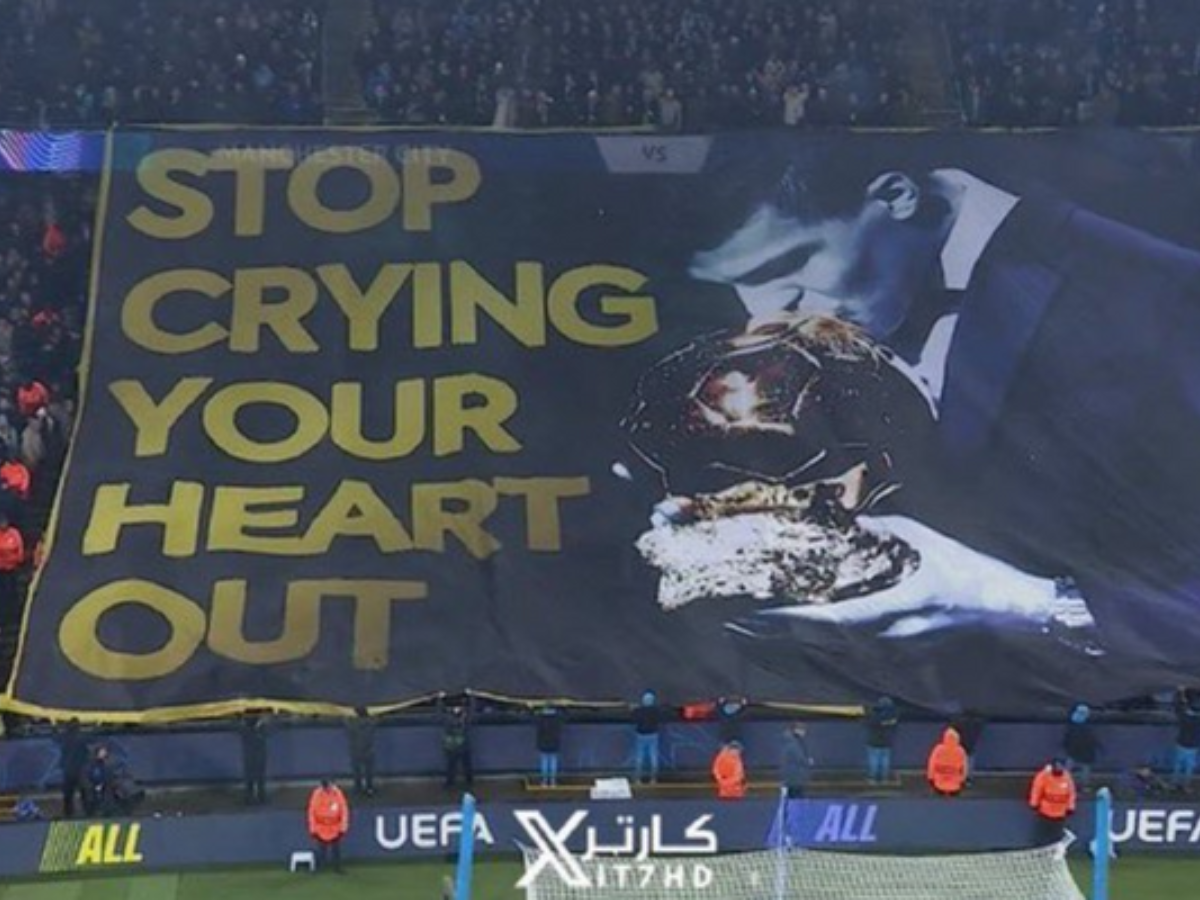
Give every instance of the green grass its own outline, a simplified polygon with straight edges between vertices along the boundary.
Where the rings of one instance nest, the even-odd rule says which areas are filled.
[[[389,865],[376,864],[350,866],[345,876],[292,875],[278,869],[228,869],[165,875],[96,876],[80,879],[51,878],[13,882],[0,886],[0,900],[249,900],[270,896],[286,896],[290,900],[439,900],[443,876],[451,872],[449,863],[410,863]],[[1112,898],[1116,900],[1200,900],[1200,858],[1122,858],[1114,867]],[[485,862],[477,867],[473,900],[513,900],[521,895],[513,887],[520,871],[518,863],[514,862]],[[1086,863],[1073,866],[1078,883],[1090,894],[1090,868]],[[1008,900],[1035,900],[1015,897]]]
[[[1200,900],[1200,857],[1130,856],[1119,859],[1112,866],[1111,900]],[[1072,861],[1072,872],[1085,895],[1091,897],[1091,863]]]

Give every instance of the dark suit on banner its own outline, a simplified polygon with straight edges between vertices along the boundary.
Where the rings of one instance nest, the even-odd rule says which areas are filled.
[[[1193,541],[1200,532],[1200,482],[1194,461],[1200,457],[1200,255],[1063,202],[1026,196],[1012,206],[972,260],[968,282],[933,303],[958,315],[931,380],[938,388],[938,445],[924,471],[911,473],[885,513],[901,514],[1033,576],[1058,579],[1087,602],[1096,626],[1080,631],[984,619],[899,640],[881,638],[879,628],[762,618],[737,639],[749,657],[778,675],[809,685],[837,682],[856,695],[890,692],[929,707],[969,707],[1015,711],[1079,700],[1115,700],[1200,679],[1200,555]]]
[[[926,511],[930,522],[975,547],[1038,574],[1073,577],[1096,618],[1102,644],[1111,657],[1082,678],[1081,692],[1101,669],[1119,662],[1122,694],[1135,682],[1149,691],[1171,685],[1189,671],[1200,675],[1200,556],[1193,541],[1200,523],[1200,482],[1194,465],[1200,445],[1200,255],[1070,205],[1027,198],[1014,209],[982,254],[963,302],[947,361],[939,424],[947,479]],[[1106,696],[1118,688],[1100,682],[1089,691]]]

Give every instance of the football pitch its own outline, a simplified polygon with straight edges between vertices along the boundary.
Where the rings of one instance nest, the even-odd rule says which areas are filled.
[[[292,874],[281,869],[216,869],[186,873],[125,876],[95,876],[76,879],[52,878],[9,882],[0,886],[0,900],[247,900],[270,896],[318,900],[440,900],[443,880],[453,870],[449,863],[408,863],[395,865],[363,864],[348,867],[345,876]],[[1200,900],[1200,859],[1182,859],[1140,857],[1120,859],[1113,868],[1112,900]],[[517,861],[488,861],[477,865],[473,893],[475,900],[510,900],[523,895],[513,888],[521,870]],[[1084,863],[1073,866],[1078,884],[1090,895],[1090,867]],[[1040,900],[1013,896],[1010,900]],[[945,897],[944,888],[936,894]]]

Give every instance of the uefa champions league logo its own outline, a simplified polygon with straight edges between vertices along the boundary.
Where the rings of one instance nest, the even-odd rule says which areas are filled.
[[[514,815],[531,843],[531,860],[517,885],[517,889],[528,889],[544,876],[554,877],[570,889],[696,890],[708,887],[713,881],[713,870],[695,858],[712,856],[720,852],[717,836],[710,826],[713,814],[700,815],[684,829],[681,841],[673,842],[664,837],[663,817],[656,813],[640,821],[634,815],[619,815],[615,820],[618,841],[606,843],[597,827],[586,824],[591,814],[588,810],[577,810],[557,829],[537,810],[515,810]],[[574,843],[585,847],[580,853],[568,846],[577,835],[582,838]]]

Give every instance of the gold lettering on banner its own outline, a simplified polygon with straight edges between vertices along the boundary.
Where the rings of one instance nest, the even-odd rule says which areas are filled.
[[[395,603],[425,599],[428,585],[418,581],[333,579],[292,581],[285,585],[285,608],[281,633],[273,639],[252,641],[244,635],[247,604],[246,581],[224,579],[213,584],[210,614],[203,606],[182,593],[142,579],[126,579],[104,585],[88,593],[66,613],[59,628],[59,649],[77,669],[105,681],[145,681],[166,677],[184,669],[204,643],[216,655],[247,665],[269,665],[298,661],[312,653],[320,639],[319,622],[323,603],[351,603],[355,623],[349,663],[358,670],[378,670],[388,666],[392,610]],[[155,614],[166,623],[169,633],[161,647],[135,652],[110,648],[99,637],[103,617],[126,605]]]
[[[185,139],[156,135],[133,173],[122,176],[115,239],[137,241],[129,277],[98,285],[102,313],[92,325],[115,342],[91,376],[105,425],[118,429],[105,445],[129,467],[103,484],[91,472],[73,480],[71,511],[81,517],[55,537],[94,573],[56,622],[59,651],[75,670],[102,681],[153,682],[213,666],[271,667],[341,654],[346,668],[371,673],[393,665],[393,626],[404,622],[402,603],[430,601],[437,566],[472,566],[503,553],[558,554],[571,546],[571,526],[583,521],[593,484],[585,474],[530,474],[524,425],[557,411],[524,407],[561,359],[587,360],[589,377],[621,350],[654,338],[660,316],[648,276],[628,266],[569,255],[566,265],[543,259],[536,247],[504,259],[471,260],[467,238],[481,233],[469,215],[472,200],[487,197],[493,215],[509,192],[486,193],[481,158],[459,149],[327,144],[328,136],[266,148],[211,147],[234,137],[196,138],[198,149],[160,146]],[[102,862],[139,859],[136,833],[98,831],[86,854]],[[327,620],[352,627],[349,646],[334,646]],[[344,577],[380,570],[390,579]],[[584,377],[568,362],[561,378]]]
[[[122,334],[139,348],[161,355],[186,355],[221,346],[235,354],[257,354],[264,349],[264,332],[272,339],[271,345],[291,354],[308,354],[341,345],[358,354],[392,350],[405,344],[417,349],[475,345],[491,337],[485,323],[526,349],[547,347],[550,327],[564,340],[583,346],[610,349],[630,346],[651,338],[659,330],[655,297],[643,292],[647,277],[629,268],[605,264],[584,265],[550,278],[542,262],[518,261],[513,266],[513,287],[508,292],[464,259],[445,262],[396,262],[384,264],[365,276],[353,274],[345,264],[331,263],[309,270],[294,266],[241,267],[228,274],[197,268],[167,270],[146,276],[129,290],[121,309]],[[315,334],[311,320],[320,306],[333,307],[343,326],[333,333]],[[162,324],[171,311],[187,310],[194,321],[187,330]]]
[[[406,458],[428,443],[436,457],[451,456],[464,452],[473,440],[492,454],[513,454],[523,449],[508,424],[518,411],[518,396],[512,386],[499,379],[473,372],[434,378],[399,381],[392,386],[393,425],[390,434],[373,440],[363,433],[365,413],[371,403],[361,382],[344,382],[331,385],[328,401],[295,384],[271,381],[234,382],[211,392],[212,378],[184,378],[174,384],[160,400],[155,400],[140,382],[124,380],[109,384],[110,392],[135,429],[134,454],[138,458],[168,455],[175,430],[197,404],[204,436],[227,457],[262,466],[300,459],[327,440],[350,457],[377,462]],[[257,410],[273,407],[286,413],[289,425],[286,433],[269,439],[255,437],[245,429]],[[372,396],[379,396],[381,386],[373,388]]]
[[[501,549],[500,541],[489,529],[490,518],[504,499],[513,497],[522,505],[526,526],[526,548],[535,552],[560,552],[562,545],[564,503],[590,495],[591,485],[587,477],[534,477],[411,484],[409,506],[411,530],[371,483],[352,479],[339,480],[330,496],[306,518],[300,514],[309,492],[305,486],[206,486],[191,482],[173,482],[167,502],[130,503],[130,484],[104,484],[97,489],[83,543],[84,556],[102,556],[117,552],[130,529],[154,527],[163,556],[182,559],[202,553],[229,552],[288,557],[318,557],[329,553],[340,540],[355,539],[371,541],[379,553],[388,555],[412,552],[444,553],[456,545],[481,560]]]
[[[434,156],[408,152],[401,161],[399,172],[385,157],[362,147],[325,147],[298,160],[291,151],[281,148],[251,154],[225,150],[206,153],[189,149],[163,149],[148,154],[139,163],[135,180],[147,199],[125,218],[129,225],[146,236],[161,240],[183,240],[193,238],[215,226],[227,229],[237,237],[261,237],[266,227],[266,196],[280,192],[275,177],[286,178],[282,191],[291,214],[310,229],[328,234],[348,234],[371,230],[397,215],[404,229],[414,232],[432,231],[435,209],[468,201],[478,192],[483,178],[477,160],[462,151],[446,149]],[[366,190],[358,204],[343,208],[328,205],[321,188],[329,176],[354,179]],[[211,193],[216,179],[232,180],[233,221],[218,222]]]

